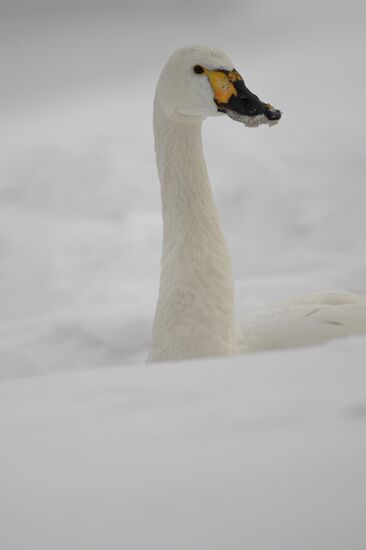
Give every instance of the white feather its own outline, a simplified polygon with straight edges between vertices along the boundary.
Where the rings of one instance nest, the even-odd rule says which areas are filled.
[[[203,155],[201,136],[201,124],[206,117],[218,114],[212,91],[205,75],[196,75],[193,70],[194,65],[199,64],[211,69],[220,68],[232,70],[234,65],[224,53],[209,48],[192,47],[179,50],[169,59],[158,82],[154,106],[154,126],[156,157],[161,186],[163,221],[163,250],[159,296],[156,310],[149,361],[156,361],[227,355],[242,352],[317,344],[334,338],[366,332],[366,298],[346,292],[330,292],[308,296],[250,314],[242,325],[237,329],[234,314],[234,285],[230,257],[221,229]]]

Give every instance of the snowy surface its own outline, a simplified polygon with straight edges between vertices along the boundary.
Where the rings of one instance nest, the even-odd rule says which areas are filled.
[[[364,550],[366,539],[365,511],[366,507],[365,465],[366,461],[366,351],[362,340],[355,339],[328,345],[324,348],[261,354],[222,361],[97,369],[3,382],[0,386],[0,430],[1,434],[0,479],[0,546],[6,550],[188,550],[278,550]]]

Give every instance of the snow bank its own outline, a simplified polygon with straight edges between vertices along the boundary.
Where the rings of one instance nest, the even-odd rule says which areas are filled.
[[[243,550],[310,550],[364,550],[366,537],[365,510],[366,340],[357,339],[312,349],[252,355],[235,359],[83,371],[5,382],[0,385],[0,425],[1,443],[0,466],[0,547],[9,550],[122,550]]]

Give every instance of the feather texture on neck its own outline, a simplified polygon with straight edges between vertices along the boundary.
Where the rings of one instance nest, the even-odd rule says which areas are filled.
[[[174,121],[165,116],[156,95],[154,107],[154,128],[156,157],[161,187],[163,218],[163,247],[159,295],[154,322],[152,344],[149,361],[185,359],[197,357],[228,355],[234,351],[234,302],[233,279],[230,257],[223,237],[203,155],[201,135],[202,120]]]

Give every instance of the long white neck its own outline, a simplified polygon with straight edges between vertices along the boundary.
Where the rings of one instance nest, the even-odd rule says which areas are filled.
[[[153,329],[151,350],[149,356],[150,361],[172,360],[232,354],[234,345],[234,302],[233,279],[230,257],[223,237],[203,155],[201,136],[201,121],[192,123],[171,121],[164,114],[156,96],[154,107],[154,128],[156,157],[161,186],[163,221],[163,245],[160,288]]]

